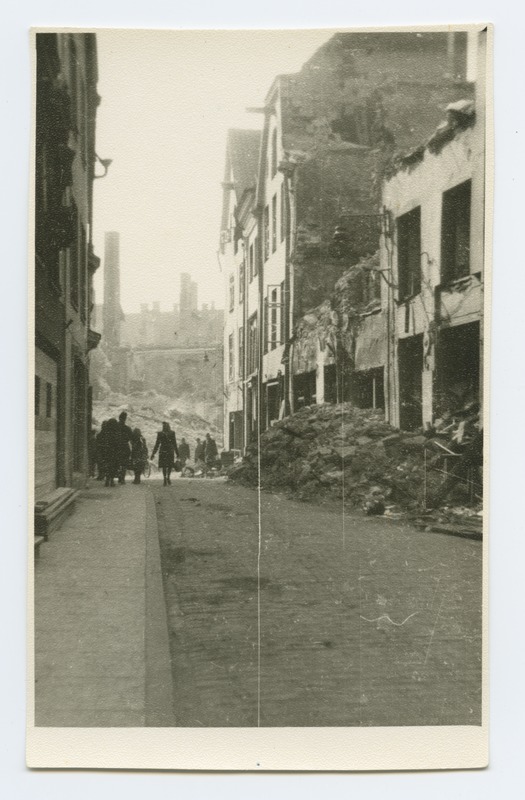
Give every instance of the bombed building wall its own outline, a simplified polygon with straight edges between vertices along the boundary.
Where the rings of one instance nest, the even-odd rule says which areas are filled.
[[[283,76],[281,90],[283,106],[283,142],[285,150],[307,152],[310,148],[310,133],[307,126],[317,119],[325,118],[333,134],[344,141],[401,150],[411,147],[427,136],[438,124],[447,105],[472,91],[472,87],[466,84],[467,34],[463,32],[408,33],[356,33],[346,32],[337,34],[321,47],[296,75]]]
[[[313,157],[298,166],[295,191],[297,226],[293,255],[294,273],[295,315],[299,317],[317,304],[320,298],[331,293],[337,280],[350,265],[377,250],[379,233],[378,223],[375,217],[378,201],[372,180],[378,166],[378,152],[345,144],[321,148]]]
[[[350,400],[360,407],[382,408],[384,404],[384,369],[386,362],[387,336],[386,315],[381,306],[379,263],[379,252],[363,258],[346,270],[332,288],[332,292],[325,301],[305,314],[296,324],[292,350],[292,369],[295,376],[306,373],[315,374],[315,399],[317,403]]]

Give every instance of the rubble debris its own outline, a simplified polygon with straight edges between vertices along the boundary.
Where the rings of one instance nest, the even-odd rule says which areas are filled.
[[[458,456],[459,444],[454,439],[461,421],[450,420],[445,433],[434,430],[407,432],[396,430],[386,422],[382,411],[356,408],[350,403],[305,407],[292,416],[277,422],[260,436],[260,458],[256,441],[249,445],[243,460],[228,470],[229,480],[249,486],[257,486],[259,477],[259,460],[261,487],[271,491],[287,491],[296,498],[311,502],[341,501],[350,506],[362,508],[366,514],[394,516],[407,511],[420,515],[427,508],[427,499],[441,497],[442,487],[448,480],[450,492],[447,499],[451,507],[466,508],[479,505],[477,494],[472,498],[472,486],[460,477],[455,481],[442,460],[451,453]],[[476,510],[472,515],[455,513],[456,523],[461,526],[472,519],[479,521]]]

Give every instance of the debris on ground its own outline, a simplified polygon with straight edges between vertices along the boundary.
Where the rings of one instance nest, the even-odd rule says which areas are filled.
[[[403,432],[386,423],[383,411],[357,408],[350,403],[306,407],[291,416],[276,422],[260,436],[260,456],[256,440],[248,446],[243,461],[228,470],[229,480],[245,485],[257,486],[259,477],[259,460],[261,488],[274,491],[285,490],[302,500],[321,503],[336,499],[354,507],[360,507],[369,515],[386,515],[394,518],[408,510],[419,511],[427,507],[427,499],[439,496],[445,480],[450,477],[443,457],[461,448],[450,442],[458,426],[443,434],[435,430],[427,431]],[[478,503],[477,488],[473,498],[472,483],[459,476],[450,489],[448,499],[465,507]]]

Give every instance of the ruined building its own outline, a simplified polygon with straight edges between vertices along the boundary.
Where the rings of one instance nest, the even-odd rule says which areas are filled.
[[[276,419],[306,404],[345,399],[385,407],[387,343],[390,320],[383,301],[378,252],[382,238],[389,230],[392,215],[383,209],[382,192],[385,173],[395,153],[409,154],[432,134],[452,103],[473,98],[473,85],[467,82],[467,34],[462,32],[338,33],[319,49],[297,74],[277,76],[261,108],[250,109],[263,117],[262,132],[232,130],[228,136],[220,249],[227,299],[224,343],[225,361],[225,446],[241,450],[254,435]]]
[[[56,497],[58,487],[82,486],[88,474],[88,433],[91,421],[89,366],[89,354],[101,338],[91,328],[92,278],[100,263],[93,250],[92,236],[93,181],[95,176],[95,120],[99,97],[97,93],[97,52],[95,35],[82,33],[36,33],[35,213],[35,380],[34,403],[35,427],[35,499],[41,512],[53,506],[50,498]]]

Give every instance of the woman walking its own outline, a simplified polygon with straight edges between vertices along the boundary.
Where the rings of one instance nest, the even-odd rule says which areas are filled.
[[[148,448],[139,428],[135,428],[132,433],[131,440],[131,460],[133,472],[135,477],[133,483],[136,484],[141,484],[141,476],[145,469],[148,457]]]
[[[158,449],[159,453],[159,467],[163,471],[164,486],[171,485],[170,477],[174,466],[175,456],[179,457],[179,453],[176,440],[175,432],[171,430],[169,423],[163,421],[162,426],[162,431],[158,432],[156,442],[151,457],[153,459]]]
[[[105,471],[105,486],[115,486],[114,480],[118,476],[121,460],[119,424],[115,418],[111,418],[107,422],[104,432],[104,441],[106,450]]]

